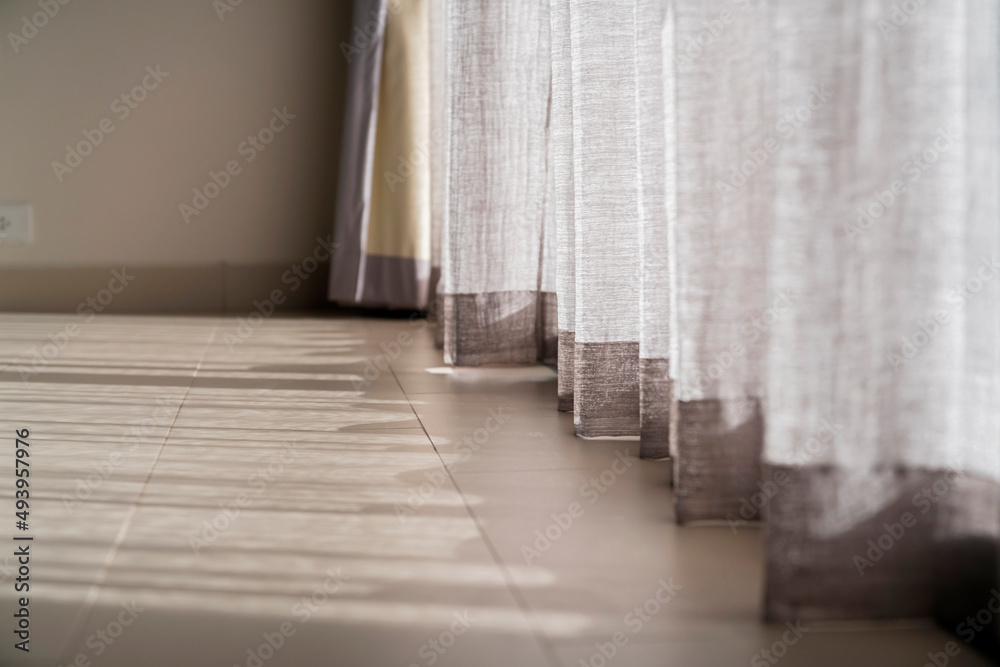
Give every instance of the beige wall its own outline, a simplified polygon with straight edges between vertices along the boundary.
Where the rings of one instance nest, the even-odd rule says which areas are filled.
[[[138,274],[129,296],[118,300],[133,310],[242,309],[243,295],[234,304],[227,294],[267,293],[284,270],[313,252],[316,236],[329,235],[335,190],[347,64],[339,45],[350,37],[350,0],[244,0],[220,20],[212,0],[85,0],[41,1],[59,10],[16,54],[7,34],[22,32],[22,18],[40,12],[39,0],[1,0],[0,11],[0,147],[0,202],[29,201],[34,207],[35,243],[28,246],[0,246],[0,309],[65,309],[105,282],[112,267],[125,265]],[[232,159],[241,170],[202,213],[186,224],[178,206],[193,203],[193,189],[209,182],[209,171],[223,171]],[[114,129],[61,183],[51,163],[66,162],[66,146],[84,140],[83,130],[97,130],[103,121]],[[274,107],[297,115],[252,162],[252,148],[240,144],[269,124]],[[169,73],[124,119],[126,104],[114,101],[144,82],[153,87],[147,65]],[[171,294],[160,282],[185,269],[203,277]],[[309,279],[312,298],[322,294],[326,267]],[[142,303],[157,294],[163,303]]]

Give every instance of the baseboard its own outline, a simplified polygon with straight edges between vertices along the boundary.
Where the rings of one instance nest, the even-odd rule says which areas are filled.
[[[276,311],[291,312],[326,308],[328,265],[323,265],[310,274],[291,261],[287,263],[245,265],[227,264],[136,266],[127,264],[73,267],[0,267],[0,312],[65,313],[91,309],[104,313],[189,314],[247,313],[257,308],[253,302],[272,301]]]

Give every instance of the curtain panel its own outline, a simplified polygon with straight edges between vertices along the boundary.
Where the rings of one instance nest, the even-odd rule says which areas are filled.
[[[673,394],[673,383],[670,372],[671,288],[670,220],[676,216],[676,133],[667,131],[674,121],[672,101],[675,95],[672,57],[673,49],[673,16],[671,4],[660,0],[642,0],[636,3],[636,93],[638,120],[638,140],[639,188],[638,192],[640,269],[639,274],[639,373],[641,456],[650,459],[669,458],[669,442]]]
[[[574,384],[575,366],[571,361],[574,357],[575,335],[575,261],[576,253],[573,208],[575,195],[573,157],[573,111],[570,27],[570,0],[550,0],[551,73],[550,148],[549,152],[553,177],[552,192],[557,244],[557,280],[558,359],[562,361],[558,366],[558,411],[574,412]]]
[[[995,268],[1000,253],[998,107],[1000,12],[996,3],[977,0],[925,5],[900,30],[886,30],[891,3],[822,1],[805,6],[792,0],[772,0],[775,95],[779,117],[808,118],[802,109],[811,97],[824,107],[802,123],[774,157],[775,193],[769,281],[773,292],[795,294],[792,307],[772,324],[768,358],[765,459],[769,481],[783,480],[769,507],[767,610],[769,617],[898,617],[983,608],[996,577],[1000,435],[1000,287]]]
[[[429,320],[439,323],[443,308],[441,293],[442,239],[446,209],[449,141],[449,134],[445,125],[446,111],[446,56],[445,43],[446,27],[445,0],[426,0],[428,4],[428,50],[429,66],[428,77],[430,138],[429,155],[431,248],[431,268],[428,295],[429,301],[427,315]],[[444,326],[434,326],[436,348],[443,348]]]
[[[419,309],[427,308],[431,273],[431,140],[430,101],[431,93],[428,0],[355,0],[351,49],[344,51],[349,58],[349,83],[334,226],[334,247],[328,295],[330,300],[345,305]]]
[[[548,2],[544,0],[514,0],[502,4],[485,0],[444,0],[444,101],[443,120],[446,136],[442,159],[446,173],[441,208],[441,326],[445,360],[458,366],[504,363],[556,362],[557,330],[554,221],[550,203],[549,130],[550,55]]]
[[[723,521],[732,526],[766,520],[766,616],[773,619],[944,617],[983,607],[998,576],[997,539],[1000,532],[1000,201],[1000,7],[990,0],[923,4],[900,25],[891,0],[518,0],[509,3],[437,0],[442,10],[438,70],[442,137],[433,218],[441,221],[442,337],[448,362],[459,365],[558,359],[558,410],[572,411],[578,436],[638,436],[643,457],[671,460],[678,522]]]
[[[676,391],[675,476],[678,520],[722,519],[740,509],[741,500],[757,491],[763,433],[761,405],[763,387],[762,366],[767,332],[755,326],[772,301],[777,309],[788,295],[770,294],[766,271],[772,198],[769,173],[755,165],[772,144],[768,88],[771,38],[767,3],[734,3],[730,0],[675,1],[673,83],[676,208],[672,231],[676,269],[673,277],[675,349],[671,359]]]
[[[573,215],[575,321],[573,358],[560,361],[573,365],[574,423],[578,436],[639,435],[638,349],[639,345],[639,294],[638,123],[636,99],[636,3],[632,0],[580,0],[569,3],[570,68],[572,73]]]

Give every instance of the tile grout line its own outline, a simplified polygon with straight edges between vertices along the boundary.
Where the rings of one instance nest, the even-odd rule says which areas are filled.
[[[67,659],[66,652],[76,650],[80,637],[92,615],[110,569],[119,552],[152,476],[195,380],[222,322],[216,322],[206,343],[176,412],[165,434],[141,488],[130,508],[110,548],[75,620],[60,658]]]
[[[457,491],[468,514],[472,520],[483,542],[504,578],[506,586],[518,607],[523,614],[533,636],[552,667],[561,667],[562,663],[553,643],[537,629],[532,621],[534,613],[530,606],[514,583],[507,567],[474,511],[467,501],[465,495],[423,423],[390,363],[389,370],[404,396],[420,426],[432,447],[449,479]]]

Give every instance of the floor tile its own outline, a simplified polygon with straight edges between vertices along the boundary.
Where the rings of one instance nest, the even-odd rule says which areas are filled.
[[[760,622],[764,545],[759,527],[675,526],[668,463],[639,461],[636,439],[589,440],[573,437],[573,415],[556,411],[556,374],[547,367],[448,369],[433,344],[433,327],[407,317],[96,317],[0,314],[0,436],[26,426],[32,432],[33,651],[29,659],[0,643],[0,665],[67,665],[79,655],[103,667],[359,665],[529,667],[774,664],[762,651],[786,665],[924,665],[953,638],[926,623],[809,626],[794,645],[778,646],[787,630]],[[0,616],[13,607],[12,563],[0,556]],[[73,322],[80,327],[50,359],[24,366]],[[947,664],[977,667],[987,662],[965,648]],[[11,475],[0,477],[0,506],[13,501]]]

